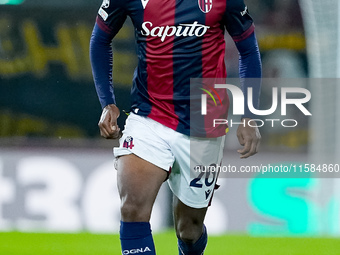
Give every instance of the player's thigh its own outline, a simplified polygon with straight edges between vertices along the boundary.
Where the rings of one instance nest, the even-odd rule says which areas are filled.
[[[167,172],[151,163],[133,154],[122,156],[117,159],[118,183],[118,188],[121,199],[123,203],[125,202],[130,203],[144,207],[152,207],[153,204],[161,185],[167,177]]]
[[[121,215],[123,220],[132,221],[138,220],[143,221],[148,220],[150,215],[153,204],[161,185],[167,177],[169,170],[173,164],[174,158],[170,150],[168,145],[159,134],[163,134],[165,127],[159,123],[146,117],[141,116],[134,114],[130,114],[126,122],[122,137],[120,139],[120,146],[114,149],[114,154],[117,159],[118,177],[118,186],[121,199]]]
[[[118,188],[121,200],[121,220],[127,222],[146,222],[150,220],[153,205],[161,185],[167,176],[167,172],[149,162],[144,160],[133,154],[119,157],[117,161],[118,181]]]

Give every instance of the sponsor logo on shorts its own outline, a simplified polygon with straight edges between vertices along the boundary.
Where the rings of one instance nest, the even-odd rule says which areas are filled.
[[[123,146],[125,148],[127,148],[132,149],[134,146],[133,141],[133,137],[129,136],[128,135],[124,141]]]
[[[211,194],[211,190],[210,189],[205,191],[206,199],[208,199],[210,194]]]

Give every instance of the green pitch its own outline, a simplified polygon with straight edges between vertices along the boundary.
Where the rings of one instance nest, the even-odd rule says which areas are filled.
[[[11,233],[0,233],[0,254],[3,255],[99,255],[120,255],[120,247],[118,235],[97,235],[85,233],[79,234],[45,234],[9,232]],[[330,238],[300,238],[252,237],[241,235],[225,235],[221,236],[210,236],[208,245],[205,255],[305,255],[336,255],[340,254],[340,239]],[[176,240],[174,233],[171,231],[154,235],[158,255],[177,255]]]

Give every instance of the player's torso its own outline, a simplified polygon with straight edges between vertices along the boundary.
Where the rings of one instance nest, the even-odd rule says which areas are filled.
[[[132,92],[132,109],[138,109],[138,114],[147,116],[173,129],[185,134],[190,134],[190,78],[222,78],[227,76],[224,61],[225,50],[224,31],[224,18],[227,0],[109,0],[110,6],[104,10],[113,10],[111,14],[102,16],[103,20],[121,16],[122,12],[131,18],[135,29],[137,45],[138,65],[134,77]],[[120,3],[120,8],[113,8],[115,3]]]
[[[130,0],[128,8],[131,12],[127,14],[131,17],[135,27],[138,46],[138,55],[139,59],[136,78],[134,82],[135,89],[132,94],[133,98],[133,106],[137,107],[142,115],[146,115],[176,130],[188,129],[190,116],[189,108],[190,88],[190,78],[205,78],[226,77],[226,72],[224,62],[224,56],[225,48],[223,18],[226,7],[226,0]]]

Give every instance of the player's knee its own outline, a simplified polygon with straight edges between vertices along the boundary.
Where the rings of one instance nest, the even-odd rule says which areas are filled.
[[[189,221],[178,221],[176,228],[176,232],[177,238],[181,239],[184,242],[188,244],[193,244],[198,240],[202,233],[203,229],[203,223],[201,223],[197,221],[193,221],[187,220]]]
[[[149,221],[151,212],[148,211],[152,211],[145,207],[142,203],[125,201],[121,203],[121,217],[123,221],[130,221],[147,222]]]

